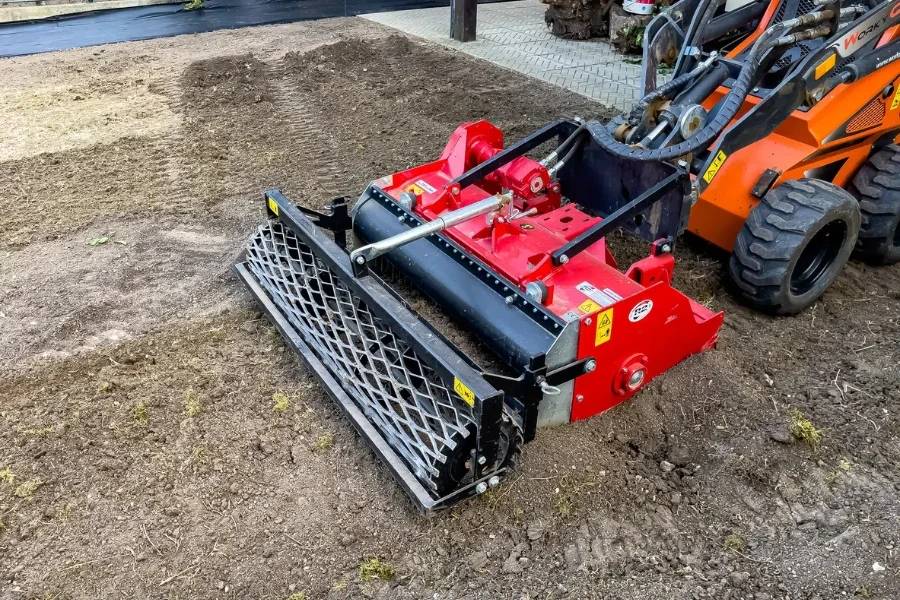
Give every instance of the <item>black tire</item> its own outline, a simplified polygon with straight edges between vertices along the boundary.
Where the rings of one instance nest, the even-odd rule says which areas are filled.
[[[900,146],[889,145],[871,156],[859,171],[847,190],[860,201],[861,223],[856,249],[856,256],[867,263],[875,265],[888,265],[900,262]]]
[[[859,204],[848,192],[832,184],[820,180],[803,178],[786,182],[768,193],[751,212],[738,237],[730,263],[730,277],[738,297],[756,309],[773,314],[789,315],[799,313],[817,300],[834,280],[849,258],[855,246],[860,223]]]

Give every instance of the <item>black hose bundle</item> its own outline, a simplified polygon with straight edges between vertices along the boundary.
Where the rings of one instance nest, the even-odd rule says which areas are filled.
[[[617,141],[610,130],[604,125],[596,121],[588,122],[588,129],[601,146],[620,157],[643,162],[669,160],[691,153],[710,144],[731,121],[740,109],[749,93],[751,84],[764,54],[773,47],[778,35],[783,31],[783,27],[774,27],[763,33],[748,53],[737,78],[731,89],[721,102],[721,106],[714,119],[690,139],[675,145],[657,149],[647,149],[636,147]],[[686,74],[659,88],[656,92],[660,92],[667,86],[690,74]],[[645,99],[654,94],[652,91]]]

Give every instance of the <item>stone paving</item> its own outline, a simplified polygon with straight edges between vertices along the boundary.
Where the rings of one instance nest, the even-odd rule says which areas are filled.
[[[578,93],[623,111],[628,110],[636,100],[640,77],[640,66],[634,57],[626,57],[619,53],[606,41],[595,40],[585,41],[566,40],[553,36],[544,22],[545,5],[536,0],[521,0],[510,2],[478,5],[477,41],[466,43],[457,42],[449,37],[450,9],[445,7],[367,14],[362,17],[400,30],[406,33],[444,45]]]

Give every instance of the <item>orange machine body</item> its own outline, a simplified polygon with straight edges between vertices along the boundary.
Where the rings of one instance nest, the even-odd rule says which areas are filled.
[[[768,169],[778,173],[773,188],[788,180],[809,177],[827,180],[844,189],[869,157],[876,142],[894,143],[900,136],[900,61],[894,61],[850,85],[839,85],[813,106],[796,110],[768,136],[728,155],[705,190],[701,192],[691,214],[687,229],[730,253],[737,237],[750,212],[761,200],[751,192]],[[773,3],[756,32],[728,55],[736,56],[768,26],[777,3]],[[759,103],[760,99],[751,93],[733,122],[738,120]],[[703,103],[708,110],[729,91],[727,87],[721,87]],[[878,46],[893,40],[900,35],[900,28],[894,27],[883,34]]]

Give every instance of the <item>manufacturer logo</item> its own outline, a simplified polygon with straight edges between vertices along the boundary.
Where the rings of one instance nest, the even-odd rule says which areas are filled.
[[[900,2],[895,2],[891,7],[887,16],[884,16],[884,10],[864,22],[855,30],[845,35],[841,40],[843,46],[844,56],[846,56],[851,48],[875,34],[880,34],[887,24],[889,20],[895,18],[900,12]]]
[[[629,315],[629,320],[633,323],[641,321],[649,315],[653,308],[653,300],[645,299],[634,306]]]

